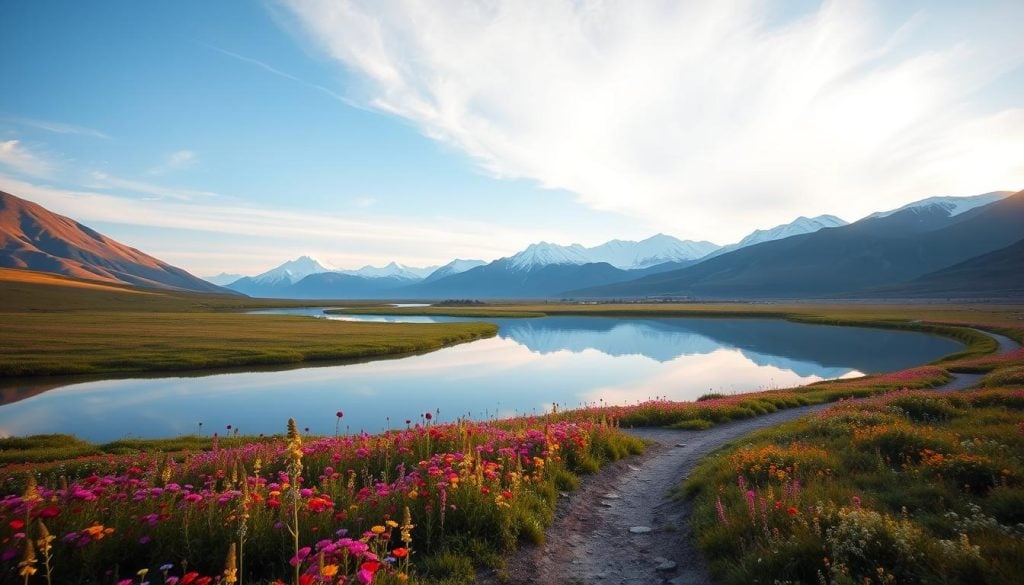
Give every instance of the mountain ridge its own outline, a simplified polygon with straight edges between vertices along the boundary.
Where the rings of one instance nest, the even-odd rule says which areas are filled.
[[[55,213],[38,204],[0,190],[0,267],[25,269],[97,281],[158,289],[227,294],[236,293],[201,279],[181,269],[106,236],[70,218]]]
[[[577,288],[564,294],[583,297],[634,296],[681,296],[707,298],[822,298],[902,282],[1008,245],[1018,238],[1024,221],[1024,190],[992,203],[955,214],[945,207],[932,205],[916,206],[882,217],[868,217],[849,225],[764,243],[736,250],[682,269],[598,288]]]

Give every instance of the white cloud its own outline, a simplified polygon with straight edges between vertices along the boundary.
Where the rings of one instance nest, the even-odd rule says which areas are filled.
[[[885,2],[828,1],[809,13],[788,20],[768,3],[754,0],[676,2],[509,0],[484,3],[464,2],[284,0],[313,42],[365,81],[361,103],[412,121],[428,136],[459,148],[496,177],[536,179],[543,186],[568,190],[590,207],[623,213],[675,233],[721,241],[738,239],[753,227],[782,223],[802,214],[834,213],[850,219],[929,195],[974,193],[1024,187],[1024,171],[1013,153],[1024,152],[1024,107],[985,110],[986,86],[1024,64],[1024,38],[1016,27],[1024,18],[1024,3],[1008,1],[960,7],[926,3],[908,22],[888,23]],[[954,32],[935,34],[937,21]]]
[[[164,160],[158,165],[150,169],[149,173],[154,175],[165,174],[169,172],[186,169],[195,165],[199,160],[197,153],[186,149],[182,149],[173,152],[166,156]]]
[[[33,151],[24,145],[18,140],[9,140],[0,142],[0,165],[5,166],[14,171],[36,177],[47,177],[55,170],[56,165],[45,156]]]
[[[67,189],[31,183],[0,173],[0,189],[38,203],[51,210],[89,225],[99,222],[134,227],[167,229],[130,230],[131,239],[121,239],[126,243],[198,274],[213,274],[224,271],[256,274],[302,254],[312,254],[342,268],[357,268],[368,264],[381,265],[393,260],[410,266],[423,266],[447,262],[454,257],[495,258],[509,254],[543,237],[541,233],[506,229],[487,224],[434,217],[407,219],[379,216],[352,217],[318,213],[307,213],[224,204],[222,199],[187,199],[172,197],[149,199],[114,195],[87,189]],[[206,232],[197,238],[195,232]]]

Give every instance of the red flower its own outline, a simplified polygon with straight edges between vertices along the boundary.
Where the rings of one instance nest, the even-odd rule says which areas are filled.
[[[399,558],[404,558],[408,556],[409,552],[407,548],[399,547],[392,550],[391,553],[394,557]]]
[[[787,510],[787,514],[791,516],[797,515],[800,511],[795,507],[789,507]]]
[[[187,572],[180,580],[178,585],[189,585],[193,584],[198,576],[199,576],[197,572]]]
[[[377,572],[381,565],[380,561],[366,561],[360,565],[360,569],[367,571],[372,575]]]
[[[18,519],[16,519],[9,522],[9,527],[16,532],[21,531],[25,525],[25,521]]]
[[[49,519],[58,516],[61,512],[60,507],[49,505],[44,507],[37,512],[38,516],[45,519]]]

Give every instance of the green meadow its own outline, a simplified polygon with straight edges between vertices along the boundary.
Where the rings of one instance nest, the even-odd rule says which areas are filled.
[[[378,324],[321,320],[295,316],[249,315],[242,311],[276,307],[310,306],[311,302],[273,301],[224,296],[165,292],[89,283],[54,276],[6,270],[0,272],[0,377],[192,370],[245,366],[293,364],[316,361],[342,360],[420,352],[494,335],[497,327],[484,323],[430,324]]]

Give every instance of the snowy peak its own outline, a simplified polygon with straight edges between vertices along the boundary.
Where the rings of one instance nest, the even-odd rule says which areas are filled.
[[[511,257],[511,267],[518,270],[528,270],[549,265],[557,265],[572,264],[579,265],[591,262],[586,253],[586,249],[578,244],[573,244],[568,247],[546,242],[531,244],[524,250]]]
[[[273,269],[253,277],[254,281],[260,284],[271,284],[275,283],[290,284],[297,282],[309,275],[332,271],[330,267],[325,266],[310,256],[302,256],[294,260],[288,261]]]
[[[812,218],[801,216],[790,223],[776,226],[770,229],[756,230],[744,238],[735,247],[740,248],[769,241],[782,239],[797,235],[812,233],[824,228],[838,227],[847,225],[847,222],[833,215],[822,215]]]
[[[619,268],[628,269],[639,269],[669,262],[696,260],[716,250],[720,247],[708,241],[685,241],[663,234],[657,234],[639,242],[618,240],[614,240],[589,249],[588,253],[594,262],[606,262]]]
[[[449,276],[462,273],[477,267],[487,264],[486,261],[473,259],[456,259],[432,272],[425,278],[426,282],[437,280]]]
[[[1013,193],[1009,191],[997,191],[979,195],[959,197],[955,196],[943,196],[931,197],[907,204],[899,208],[883,212],[872,213],[868,218],[886,217],[905,210],[912,209],[924,210],[929,209],[940,209],[946,212],[949,217],[954,217],[975,208],[990,204],[1003,199]]]
[[[621,269],[635,269],[644,268],[667,262],[693,260],[704,256],[719,248],[716,244],[704,241],[685,241],[663,234],[658,234],[641,241],[613,240],[588,249],[576,243],[566,247],[546,242],[535,243],[510,258],[510,265],[513,269],[526,270],[549,265],[583,264],[604,262]]]
[[[410,280],[421,280],[435,271],[439,267],[435,266],[420,268],[405,266],[393,261],[382,267],[376,267],[368,265],[356,270],[341,270],[340,273],[367,278],[400,278]]]

